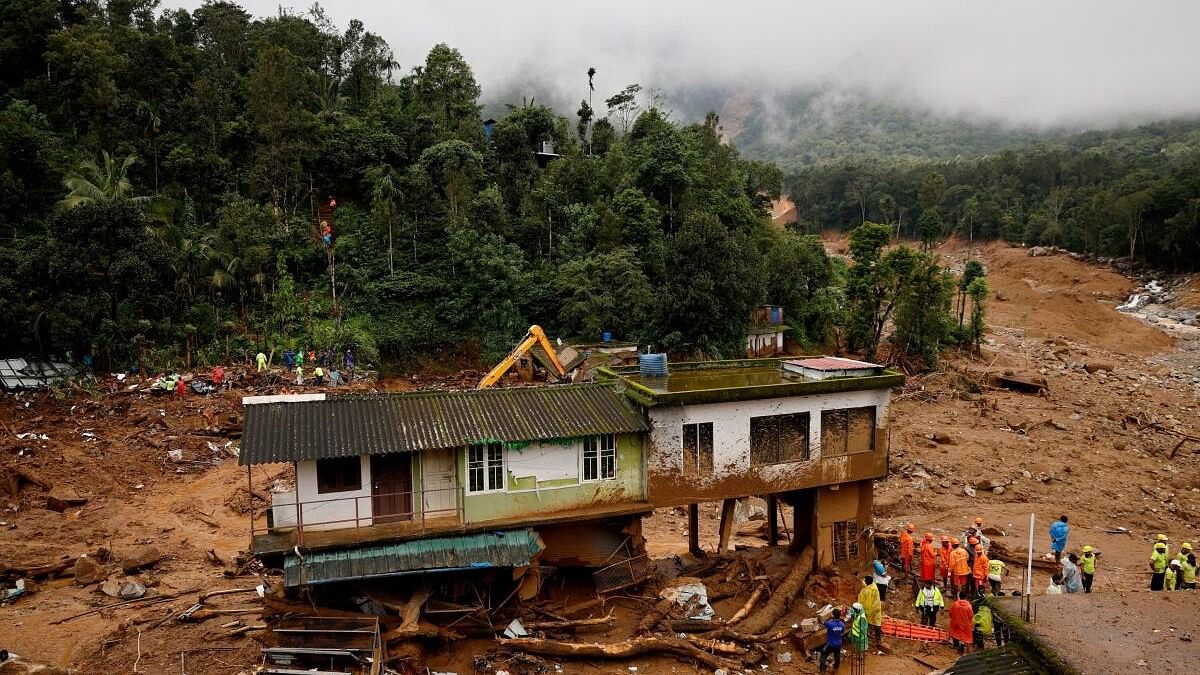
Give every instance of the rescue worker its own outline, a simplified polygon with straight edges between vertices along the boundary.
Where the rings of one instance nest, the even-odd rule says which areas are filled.
[[[960,654],[965,653],[967,645],[972,643],[974,638],[974,611],[964,592],[959,592],[955,601],[951,606],[949,612],[949,632],[952,643]]]
[[[318,366],[314,370],[314,381],[317,386],[322,386],[324,379],[324,371],[322,367]]]
[[[945,607],[943,596],[939,588],[934,584],[933,580],[925,580],[923,588],[919,589],[914,604],[918,612],[921,625],[935,627],[938,612]]]
[[[951,568],[951,554],[952,550],[951,539],[946,535],[941,535],[941,547],[937,550],[940,558],[942,586],[948,588],[950,587],[950,582],[952,577]]]
[[[920,578],[922,582],[933,581],[936,575],[935,570],[937,553],[933,545],[933,534],[927,531],[923,536],[920,551]]]
[[[992,613],[989,606],[984,602],[980,602],[978,607],[975,611],[973,619],[973,640],[975,649],[980,650],[984,649],[987,640],[994,637],[994,629]]]
[[[303,367],[305,359],[305,352],[302,348],[295,353],[295,363],[296,367],[301,368]]]
[[[1162,540],[1155,543],[1150,559],[1150,565],[1152,573],[1150,584],[1150,591],[1160,591],[1164,589],[1165,574],[1168,564],[1167,546]]]
[[[998,559],[989,559],[988,564],[988,573],[987,577],[991,590],[994,595],[999,595],[1001,591],[1002,576],[1009,574],[1004,561]]]
[[[1164,576],[1164,590],[1171,591],[1177,590],[1179,573],[1181,568],[1180,562],[1176,559],[1171,561],[1166,570]]]
[[[982,517],[976,517],[972,525],[968,527],[964,533],[964,538],[968,539],[974,536],[983,547],[985,552],[989,551],[990,543],[990,539],[983,534],[983,521]]]
[[[258,372],[262,372],[266,370],[267,366],[267,357],[264,353],[260,351],[256,356],[257,368]]]
[[[973,583],[973,590],[981,595],[987,586],[989,570],[989,561],[981,544],[975,544],[975,558],[972,565]]]
[[[912,563],[914,551],[914,543],[912,535],[915,530],[915,525],[909,522],[901,532],[899,538],[899,553],[901,560],[903,572],[910,572],[912,569]]]
[[[825,673],[827,658],[832,654],[833,660],[833,670],[837,671],[840,666],[840,656],[847,625],[841,619],[841,610],[835,607],[832,612],[832,617],[823,624],[826,630],[826,641],[820,650],[818,664],[820,673]]]
[[[1179,553],[1174,557],[1182,562],[1187,556],[1193,554],[1192,544],[1189,542],[1185,542],[1181,544]]]
[[[1063,514],[1060,518],[1052,523],[1049,528],[1049,535],[1051,539],[1051,548],[1056,562],[1061,562],[1062,552],[1066,547],[1069,534],[1068,517]]]
[[[283,361],[286,371],[291,371],[295,368],[296,353],[290,348],[283,353]]]
[[[186,385],[183,379],[180,376],[175,383],[174,392],[175,398],[181,399],[185,396],[186,390]]]
[[[951,557],[950,566],[952,574],[952,579],[953,587],[956,592],[965,593],[967,590],[968,579],[971,575],[971,569],[968,560],[968,555],[965,549],[957,539],[952,539],[951,542],[954,546],[951,552]]]
[[[1194,554],[1189,554],[1184,560],[1176,559],[1180,569],[1178,573],[1178,588],[1182,590],[1196,589],[1196,559]]]
[[[223,366],[218,365],[213,368],[211,376],[212,384],[218,388],[222,386],[225,372]]]
[[[1169,560],[1170,556],[1170,544],[1168,535],[1162,533],[1156,534],[1156,542],[1160,542],[1164,545],[1166,553]]]
[[[857,602],[852,605],[850,622],[851,624],[850,630],[851,644],[854,651],[859,655],[864,655],[868,647],[869,626],[863,605]]]
[[[976,582],[974,577],[975,563],[977,552],[976,548],[979,544],[978,538],[972,536],[964,540],[966,542],[964,546],[968,556],[967,560],[968,566],[971,571],[968,575],[968,591],[973,595],[977,589]]]
[[[882,605],[878,588],[874,582],[874,577],[869,575],[863,578],[864,584],[858,596],[858,602],[864,609],[871,637],[875,639],[877,647],[882,643]]]
[[[1082,549],[1079,565],[1082,576],[1082,582],[1085,593],[1091,593],[1093,581],[1096,571],[1096,564],[1100,553],[1094,551],[1094,547],[1090,545],[1085,545]]]
[[[294,369],[295,379],[295,385],[304,385],[303,370],[301,365],[297,364]]]

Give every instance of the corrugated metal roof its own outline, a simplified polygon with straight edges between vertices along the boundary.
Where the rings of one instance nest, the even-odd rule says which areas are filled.
[[[825,371],[867,369],[877,369],[883,366],[867,362],[839,357],[819,357],[790,360],[788,363],[811,369]]]
[[[61,381],[80,375],[80,371],[66,362],[54,361],[28,360],[17,358],[15,359],[0,360],[0,386],[7,390],[36,389],[44,388]]]
[[[284,560],[285,585],[294,586],[401,574],[419,571],[527,566],[545,547],[539,535],[530,528],[500,532],[424,539],[400,543],[323,552],[308,553],[302,557],[290,553]]]
[[[246,405],[240,461],[242,465],[459,447],[487,440],[511,442],[642,431],[648,427],[644,418],[628,399],[616,391],[611,383],[461,391],[328,397],[325,401],[284,402]]]
[[[1036,675],[1045,671],[1035,667],[1024,653],[1015,644],[1006,644],[1005,646],[972,653],[961,657],[945,671],[946,675]]]

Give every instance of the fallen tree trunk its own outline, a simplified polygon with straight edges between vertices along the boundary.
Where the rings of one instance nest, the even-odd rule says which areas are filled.
[[[666,617],[672,606],[676,604],[674,599],[660,599],[647,613],[638,624],[635,630],[636,634],[643,635],[652,632],[662,620]]]
[[[663,629],[675,634],[680,633],[706,633],[711,631],[724,625],[721,621],[717,620],[706,621],[689,619],[684,619],[680,620],[669,620],[659,622],[658,626]]]
[[[699,637],[707,639],[756,644],[762,644],[782,641],[789,638],[794,631],[789,628],[778,631],[774,633],[758,635],[749,634],[728,628],[721,628],[703,634]]]
[[[696,661],[712,670],[723,669],[727,670],[740,669],[738,664],[711,654],[687,641],[671,637],[643,636],[623,642],[607,644],[587,643],[571,643],[530,638],[500,640],[502,647],[544,656],[576,658],[593,658],[619,660],[647,654],[668,654]]]
[[[530,630],[552,630],[604,625],[609,625],[615,620],[611,613],[603,617],[586,619],[552,621],[532,622],[524,622],[525,627]]]
[[[785,614],[792,600],[799,593],[813,568],[815,554],[812,546],[807,546],[796,560],[791,570],[775,590],[769,601],[759,611],[748,618],[741,625],[742,632],[749,634],[759,634],[767,631]]]
[[[459,640],[464,639],[464,635],[457,632],[428,623],[421,623],[410,628],[406,627],[399,627],[383,634],[382,640],[385,644],[397,641],[412,639],[428,639]]]
[[[714,639],[707,639],[703,637],[694,635],[688,635],[685,640],[709,653],[732,656],[739,656],[747,654],[748,650],[735,644]]]

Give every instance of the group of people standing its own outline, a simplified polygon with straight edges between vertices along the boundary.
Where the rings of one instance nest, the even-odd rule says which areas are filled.
[[[1166,534],[1158,534],[1150,558],[1151,574],[1150,591],[1167,591],[1196,589],[1196,558],[1191,542],[1183,542],[1178,553],[1172,558],[1170,554],[1170,541]]]
[[[323,386],[328,378],[329,386],[339,386],[344,380],[338,367],[339,358],[333,349],[329,348],[319,356],[314,350],[295,350],[288,348],[283,355],[283,364],[286,372],[294,374],[296,385],[303,385],[305,381],[305,361],[311,364],[312,381],[318,386]],[[341,366],[346,370],[348,380],[353,380],[355,365],[355,358],[352,350],[347,349],[341,359]],[[256,355],[257,370],[262,373],[268,369],[268,357],[262,351]]]
[[[966,529],[961,538],[944,535],[940,536],[940,546],[935,546],[933,533],[926,531],[921,539],[919,554],[919,578],[921,582],[938,582],[952,593],[978,594],[990,586],[993,593],[999,592],[1003,575],[1007,573],[1003,561],[989,559],[986,551],[991,541],[982,533],[983,519],[976,518],[973,524]],[[908,523],[899,538],[901,563],[904,571],[912,571],[915,551],[915,525]]]

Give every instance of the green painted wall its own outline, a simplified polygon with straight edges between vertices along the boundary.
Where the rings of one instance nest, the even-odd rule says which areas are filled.
[[[538,481],[533,477],[517,478],[508,474],[506,491],[471,495],[465,493],[467,474],[465,451],[458,450],[457,465],[459,479],[464,487],[464,508],[466,521],[472,523],[572,510],[593,505],[645,501],[643,457],[643,442],[641,434],[622,434],[617,436],[616,450],[617,462],[617,474],[615,479],[584,483],[574,479],[559,479]],[[577,446],[562,451],[579,452]]]

